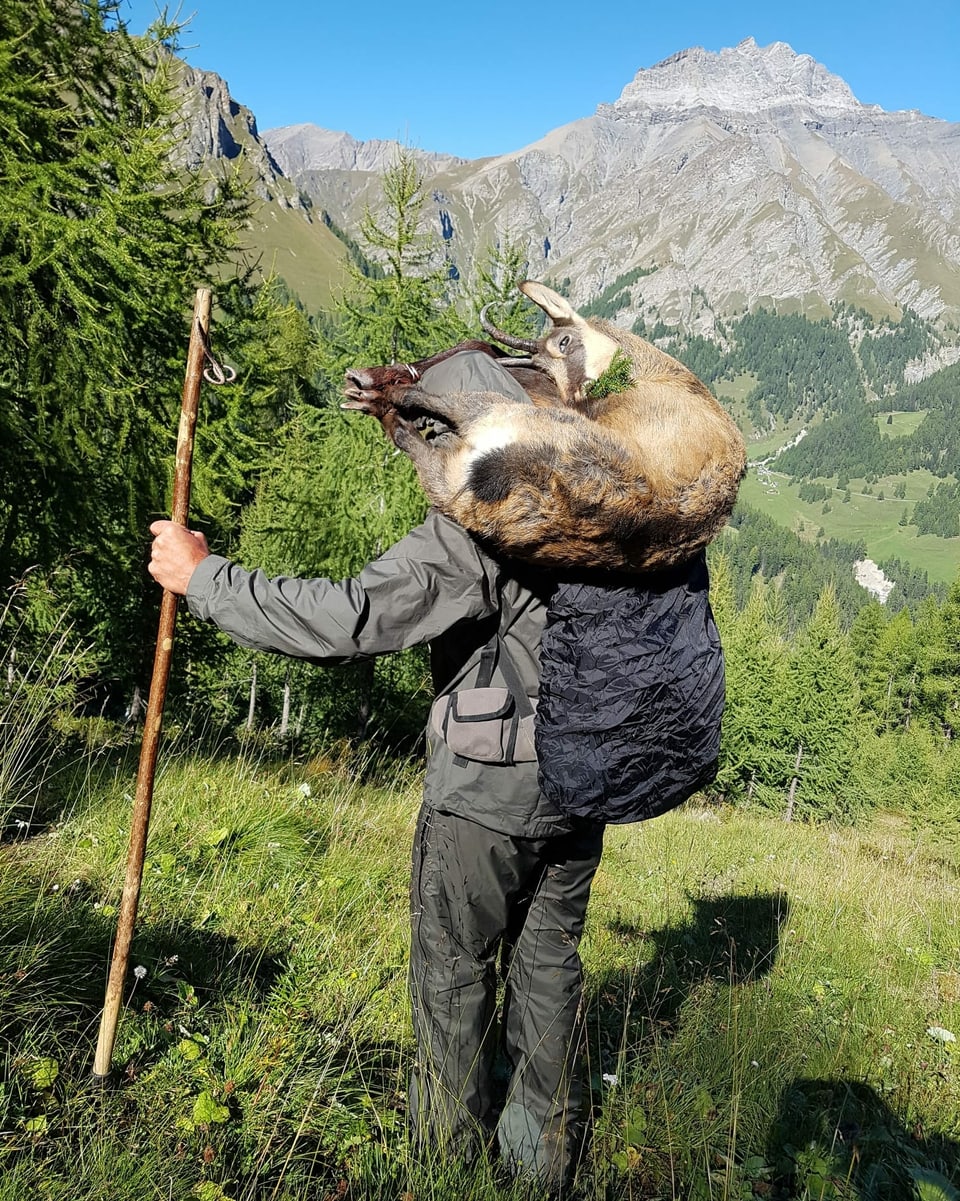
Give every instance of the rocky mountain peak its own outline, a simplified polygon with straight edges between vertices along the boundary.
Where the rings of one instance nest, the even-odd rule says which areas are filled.
[[[960,314],[960,126],[911,112],[890,113],[858,101],[846,83],[810,57],[779,41],[763,47],[752,38],[718,52],[692,47],[639,72],[617,100],[517,151],[473,162],[414,149],[447,267],[465,271],[485,247],[509,240],[525,248],[531,277],[573,278],[573,303],[583,303],[609,291],[625,324],[657,314],[672,324],[712,336],[718,315],[781,304],[817,314],[839,300],[885,315],[909,307],[928,320]],[[396,142],[368,141],[306,123],[257,134],[252,115],[234,101],[218,77],[185,69],[184,156],[192,161],[242,156],[255,167],[257,194],[286,206],[327,213],[338,229],[351,233],[379,195],[379,176],[396,160]]]
[[[305,172],[326,170],[384,172],[395,160],[402,147],[399,142],[387,140],[358,141],[348,133],[328,130],[310,122],[264,131],[263,139],[289,178]],[[442,170],[465,161],[452,156],[412,149],[413,155],[426,170]]]
[[[606,110],[622,116],[639,109],[690,111],[697,108],[714,108],[733,113],[750,113],[791,105],[805,105],[820,110],[849,110],[863,108],[846,83],[807,54],[798,54],[783,41],[760,47],[750,36],[735,47],[714,52],[698,47],[684,50],[648,68],[640,70],[615,103]]]
[[[281,169],[259,135],[254,114],[234,99],[225,80],[215,73],[194,68],[179,60],[174,60],[178,78],[180,138],[172,161],[192,170],[217,161],[236,161],[242,157],[252,191],[259,199],[275,201],[282,208],[302,209],[303,203],[295,185],[283,179]],[[216,185],[211,179],[207,191],[212,195]]]

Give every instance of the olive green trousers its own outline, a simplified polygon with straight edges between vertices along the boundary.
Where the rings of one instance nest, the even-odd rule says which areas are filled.
[[[591,824],[548,838],[524,839],[492,831],[470,820],[424,808],[419,819],[415,841],[411,898],[412,932],[410,979],[414,1027],[418,1051],[409,1097],[412,1135],[424,1149],[471,1158],[481,1150],[496,1151],[512,1170],[536,1177],[551,1186],[562,1185],[572,1174],[584,1134],[582,972],[578,949],[594,874],[601,856],[603,827]],[[494,1069],[500,1052],[508,1079]],[[498,982],[502,976],[502,1001],[498,1011]]]

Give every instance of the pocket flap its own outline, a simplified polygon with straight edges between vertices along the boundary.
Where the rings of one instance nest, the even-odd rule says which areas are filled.
[[[438,698],[432,707],[430,724],[433,731],[455,755],[465,760],[494,764],[508,764],[516,762],[514,754],[521,723],[517,715],[515,702],[507,688],[476,688],[452,693]]]
[[[508,689],[499,687],[469,689],[455,692],[451,696],[450,719],[459,722],[478,722],[501,719],[509,715],[514,710],[514,701]]]

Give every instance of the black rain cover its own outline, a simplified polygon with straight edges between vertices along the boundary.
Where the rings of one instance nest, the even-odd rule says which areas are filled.
[[[702,553],[680,568],[619,586],[584,583],[560,583],[550,601],[541,649],[541,679],[535,730],[542,792],[558,809],[572,816],[616,824],[648,819],[675,807],[715,778],[725,693],[723,655],[709,604],[706,559]]]

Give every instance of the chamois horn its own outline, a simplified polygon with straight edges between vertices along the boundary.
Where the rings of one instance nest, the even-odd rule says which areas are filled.
[[[522,338],[505,333],[488,322],[486,315],[489,309],[498,302],[492,301],[485,305],[482,309],[479,316],[480,323],[484,331],[498,342],[511,348],[524,351],[532,355],[540,349],[539,344],[536,340]]]

